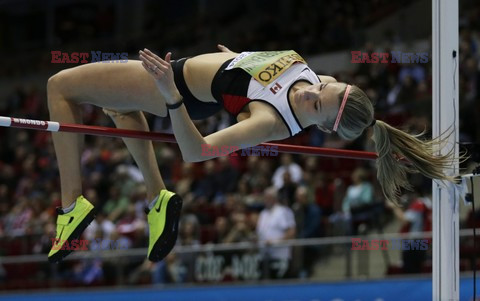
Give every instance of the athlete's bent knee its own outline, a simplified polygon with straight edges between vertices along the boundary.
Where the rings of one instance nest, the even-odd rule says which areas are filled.
[[[48,107],[50,111],[53,109],[57,108],[60,101],[64,99],[62,95],[61,88],[61,75],[58,73],[49,78],[47,84],[47,101]]]
[[[62,94],[62,93],[71,91],[73,87],[69,85],[67,80],[70,70],[67,69],[65,70],[60,71],[49,78],[47,84],[47,93],[51,95],[54,94]]]
[[[59,91],[58,90],[60,78],[59,72],[49,78],[47,82],[47,93],[51,94],[52,93],[55,91]]]

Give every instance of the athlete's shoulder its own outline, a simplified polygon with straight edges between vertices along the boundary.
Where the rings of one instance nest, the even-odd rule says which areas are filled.
[[[319,79],[322,83],[336,83],[337,81],[334,77],[326,75],[317,75]]]

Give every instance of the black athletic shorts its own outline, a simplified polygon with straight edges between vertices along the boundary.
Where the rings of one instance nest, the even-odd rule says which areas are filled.
[[[172,68],[174,75],[174,79],[176,86],[183,98],[184,104],[191,119],[194,120],[200,120],[205,119],[213,115],[219,111],[223,108],[222,103],[209,103],[203,102],[198,99],[191,93],[186,84],[183,73],[183,67],[185,63],[188,58],[183,58],[171,62]]]
[[[212,116],[223,108],[223,101],[222,94],[226,94],[242,96],[246,96],[251,77],[250,75],[241,69],[224,70],[233,59],[228,60],[224,63],[222,65],[216,73],[212,82],[211,91],[217,103],[208,103],[200,101],[191,93],[186,84],[183,74],[183,67],[188,57],[171,62],[174,75],[174,80],[177,88],[182,96],[188,113],[192,120],[200,120]]]

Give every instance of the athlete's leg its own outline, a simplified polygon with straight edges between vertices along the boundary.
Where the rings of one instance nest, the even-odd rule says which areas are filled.
[[[61,193],[62,207],[65,208],[75,201],[78,196],[82,194],[81,181],[80,158],[83,145],[84,135],[80,134],[66,133],[52,133],[52,136],[58,164],[61,186]],[[48,105],[51,119],[63,123],[81,123],[82,119],[80,109],[78,104],[66,100],[58,88],[55,77],[48,80],[47,89]]]
[[[142,111],[146,111],[159,116],[166,116],[165,102],[150,75],[144,70],[139,61],[131,61],[123,64],[98,63],[85,65],[63,71],[50,78],[48,84],[48,104],[52,120],[68,123],[81,123],[80,103],[88,103],[105,108],[118,127],[147,131],[148,127]],[[182,200],[178,195],[163,189],[164,185],[160,175],[151,142],[132,139],[124,139],[130,152],[136,161],[144,176],[148,191],[148,198],[153,199],[159,191],[159,197],[155,202],[155,207],[148,211],[147,217],[150,228],[148,258],[153,261],[158,261],[168,254],[175,244],[178,231],[178,223],[182,206]],[[60,241],[78,238],[93,218],[93,207],[88,201],[78,196],[82,193],[81,182],[80,158],[83,141],[83,135],[63,133],[54,133],[53,138],[61,178],[62,206],[66,207],[76,200],[76,204],[72,211],[59,213],[57,220],[57,231],[56,238]],[[197,92],[208,94],[211,84],[211,80],[198,81],[198,76],[186,79]],[[72,251],[64,251],[53,246],[48,256],[50,261],[58,262]],[[199,63],[192,63],[190,71],[211,74],[212,64],[208,69],[199,68],[201,61],[195,60]],[[206,95],[202,100],[211,101],[211,95]],[[187,73],[192,77],[192,72]]]
[[[85,65],[62,71],[50,78],[47,86],[49,111],[51,120],[67,123],[81,123],[81,103],[87,103],[115,110],[145,110],[160,116],[166,116],[165,103],[151,78],[137,61],[123,64],[105,64],[101,63]],[[62,207],[68,207],[82,192],[81,181],[80,158],[84,135],[65,133],[53,133],[53,139],[61,180]],[[131,139],[126,139],[126,144],[143,173],[147,186],[149,198],[152,199],[164,185],[157,167],[152,144],[151,142]],[[142,113],[136,112],[122,117],[114,118],[115,123],[120,127],[136,130],[149,130]]]
[[[148,140],[127,138],[123,138],[123,140],[138,166],[143,175],[147,191],[147,199],[151,201],[158,195],[161,189],[166,189],[160,173],[155,155],[152,141]],[[143,113],[138,111],[122,113],[105,109],[104,112],[112,118],[117,128],[121,128],[142,131],[149,131],[148,124]]]
[[[81,123],[80,104],[87,103],[120,112],[145,111],[160,116],[167,116],[165,103],[153,79],[142,66],[140,61],[131,60],[126,63],[96,63],[83,65],[62,71],[50,78],[48,85],[48,100],[51,120],[68,123]],[[80,157],[83,135],[63,133],[54,133],[53,138],[61,178],[62,204],[63,208],[70,205],[81,192]],[[188,60],[185,65],[185,79],[189,88],[195,96],[203,101],[215,101],[211,95],[211,82],[220,65],[235,54],[223,53],[216,53],[197,56]],[[131,139],[125,139],[127,146],[144,174],[149,194],[163,185],[156,166],[152,164],[154,159],[153,148],[149,142],[141,142]],[[138,112],[129,117],[113,118],[118,127],[140,130],[148,130],[145,122]],[[154,185],[154,180],[159,183]]]

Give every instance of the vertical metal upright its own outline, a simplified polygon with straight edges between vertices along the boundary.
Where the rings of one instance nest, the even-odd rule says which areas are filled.
[[[459,32],[459,9],[458,0],[432,0],[432,71],[433,79],[432,120],[433,136],[437,137],[453,129],[454,131],[449,137],[447,146],[436,150],[436,154],[447,154],[453,147],[458,156],[458,143],[459,108],[458,104],[459,74],[458,58]],[[455,301],[459,299],[459,200],[454,191],[454,186],[450,183],[444,184],[434,181],[432,189],[433,207],[433,272],[432,276],[434,301]],[[445,172],[452,174],[458,172],[458,162]]]

